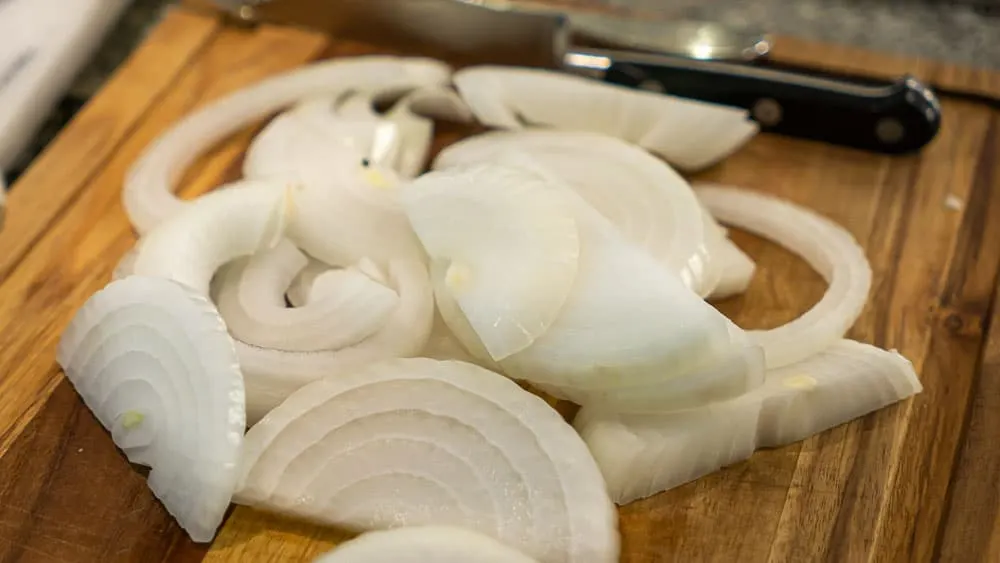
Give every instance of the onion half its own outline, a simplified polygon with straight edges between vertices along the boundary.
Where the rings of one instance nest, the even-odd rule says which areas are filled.
[[[922,388],[910,362],[897,353],[843,339],[817,355],[793,365],[768,371],[764,385],[750,393],[735,399],[698,408],[646,415],[613,413],[599,409],[583,408],[574,423],[599,464],[614,501],[622,504],[675,487],[750,457],[756,448],[782,446],[811,436],[919,393]]]
[[[531,563],[538,563],[536,560],[513,549],[488,536],[460,528],[444,526],[415,526],[395,529],[368,532],[339,546],[334,550],[315,560],[314,563]]]
[[[148,486],[195,542],[211,541],[228,507],[237,482],[245,425],[243,380],[230,337],[220,316],[207,299],[170,280],[134,276],[113,282],[86,302],[62,334],[56,357],[74,388],[131,462],[150,467]]]
[[[132,168],[126,178],[123,199],[125,209],[133,225],[140,234],[145,234],[156,225],[182,208],[184,203],[173,194],[177,182],[186,167],[203,151],[235,131],[301,100],[322,95],[335,97],[337,92],[356,90],[394,90],[447,84],[452,70],[446,64],[432,59],[379,56],[365,56],[345,59],[337,59],[309,65],[271,78],[224,97],[189,115],[176,124],[149,147]]]
[[[341,377],[324,379],[299,390],[248,431],[238,502],[353,530],[362,530],[421,525],[452,525],[486,534],[541,561],[595,563],[617,561],[619,547],[615,513],[596,465],[580,438],[552,407],[506,378],[470,364],[415,358],[382,362]]]
[[[601,133],[621,138],[658,154],[677,167],[691,171],[707,167],[730,155],[758,132],[758,127],[745,110],[602,83],[591,79],[546,70],[509,67],[481,66],[464,69],[454,74],[453,82],[478,119],[485,125],[509,129],[521,129],[527,126],[549,126],[561,129]]]
[[[768,369],[792,364],[817,354],[844,336],[860,315],[867,301],[872,281],[872,272],[863,250],[847,230],[833,222],[809,210],[779,199],[738,189],[707,185],[696,186],[696,194],[718,220],[766,238],[799,255],[829,283],[828,291],[815,306],[794,321],[773,330],[747,332],[753,340],[764,348]]]

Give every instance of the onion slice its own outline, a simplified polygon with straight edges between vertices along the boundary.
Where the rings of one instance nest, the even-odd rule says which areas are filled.
[[[142,238],[137,248],[138,253],[133,266],[135,274],[170,279],[184,284],[206,297],[210,295],[210,283],[217,270],[230,261],[276,245],[281,239],[295,213],[294,192],[292,188],[283,189],[273,183],[244,181],[221,188],[200,197]]]
[[[764,237],[799,255],[829,283],[829,288],[820,301],[802,316],[776,329],[748,332],[752,339],[763,347],[768,369],[789,365],[815,355],[844,336],[860,315],[867,301],[872,281],[872,272],[863,250],[848,231],[835,223],[809,210],[770,196],[733,188],[703,185],[696,187],[696,194],[719,221]]]
[[[527,126],[549,126],[560,129],[601,133],[621,138],[658,154],[677,167],[690,171],[705,168],[730,155],[757,133],[758,127],[745,110],[602,83],[591,79],[546,70],[509,67],[479,66],[461,70],[452,77],[455,85],[477,118],[485,125],[509,129],[521,129]]]
[[[312,351],[343,348],[354,345],[375,333],[398,306],[399,298],[395,291],[376,281],[356,268],[330,271],[317,279],[312,291],[323,296],[302,307],[287,308],[284,294],[297,273],[307,265],[308,259],[290,241],[284,240],[277,246],[231,264],[221,271],[221,284],[217,300],[218,306],[233,336],[244,342],[258,346],[293,351]]]
[[[380,362],[350,374],[318,381],[296,392],[248,431],[238,502],[353,530],[362,530],[421,525],[455,525],[485,534],[542,561],[596,563],[617,561],[619,547],[615,513],[597,467],[580,438],[554,409],[510,380],[477,366],[460,362],[413,358]]]
[[[601,468],[613,499],[621,504],[681,485],[726,466],[750,457],[756,448],[782,446],[811,436],[919,393],[922,388],[910,362],[897,353],[843,339],[811,358],[789,366],[768,371],[765,384],[752,392],[735,399],[698,408],[655,414],[623,414],[584,407],[574,422]]]
[[[443,268],[443,287],[455,301],[493,360],[503,359],[531,345],[554,321],[570,292],[576,275],[579,241],[572,210],[561,188],[539,175],[527,170],[486,164],[462,167],[429,173],[416,180],[402,192],[402,202],[408,217],[432,262],[432,268]],[[444,319],[460,339],[463,333],[452,326],[456,321],[443,311]]]
[[[237,481],[245,427],[244,384],[230,337],[217,311],[206,298],[166,279],[132,276],[109,284],[86,302],[63,333],[56,356],[69,381],[130,461],[150,467],[148,486],[195,542],[211,541],[229,505]]]
[[[709,291],[703,280],[710,256],[706,252],[706,230],[699,201],[687,181],[663,162],[637,147],[613,137],[594,133],[542,130],[484,133],[450,146],[437,157],[433,168],[444,169],[461,164],[519,162],[510,160],[509,153],[514,152],[529,156],[537,169],[563,181],[613,224],[626,239],[644,249],[671,270],[678,273],[689,287],[704,297]]]
[[[247,387],[247,418],[253,424],[299,388],[324,377],[335,377],[358,369],[370,363],[391,358],[416,356],[426,347],[432,328],[434,313],[434,298],[427,271],[422,262],[414,260],[397,260],[389,264],[387,285],[399,295],[399,304],[378,331],[355,345],[339,349],[310,352],[295,352],[255,346],[237,340],[235,344]]]
[[[143,234],[182,208],[184,203],[173,194],[176,184],[184,170],[201,152],[237,130],[301,100],[323,95],[335,96],[337,92],[356,90],[394,90],[447,84],[452,70],[446,64],[430,59],[381,56],[364,56],[354,58],[336,59],[302,67],[268,79],[217,100],[184,118],[153,143],[133,166],[126,179],[123,196],[125,209],[134,227]]]
[[[488,536],[460,528],[445,526],[416,526],[368,532],[340,546],[317,559],[313,563],[533,563],[538,563],[536,560],[513,549]]]

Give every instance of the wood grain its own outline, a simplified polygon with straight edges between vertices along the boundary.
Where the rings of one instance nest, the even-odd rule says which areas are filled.
[[[891,158],[808,142],[761,135],[729,160],[695,179],[733,184],[778,195],[810,207],[841,223],[859,239],[872,263],[875,281],[871,301],[850,336],[900,351],[915,363],[926,391],[917,397],[788,447],[758,452],[749,460],[679,488],[621,508],[624,562],[992,561],[1000,557],[999,486],[995,478],[1000,459],[993,446],[1000,372],[1000,337],[994,305],[1000,257],[1000,117],[981,105],[947,100],[941,134],[920,156]],[[114,562],[119,561],[306,561],[345,538],[338,532],[236,507],[211,546],[194,546],[175,526],[60,375],[52,354],[60,331],[78,306],[105,282],[116,261],[134,240],[119,203],[121,176],[149,141],[189,110],[239,86],[320,55],[337,56],[389,50],[356,43],[332,42],[314,33],[268,27],[251,30],[212,26],[211,19],[188,14],[213,32],[111,151],[61,204],[65,210],[42,214],[35,242],[0,283],[0,509],[0,563],[32,561]],[[759,272],[746,295],[716,305],[746,327],[776,326],[805,310],[823,294],[823,281],[804,264],[774,245],[740,232],[734,239],[758,261]],[[206,154],[185,176],[183,193],[191,197],[237,176],[243,152],[255,128],[248,128]],[[802,45],[799,54],[857,70],[877,71],[884,57],[854,53],[845,61],[839,51]],[[70,127],[50,151],[53,164],[74,148],[81,129]],[[936,73],[971,77],[967,83],[990,84],[997,76],[933,64]],[[451,130],[439,136],[438,145],[460,138],[467,131]],[[949,195],[965,202],[957,212],[944,204]],[[131,64],[138,65],[156,48],[147,45]],[[41,183],[38,197],[65,189]]]
[[[145,114],[159,99],[167,88],[174,86],[178,75],[205,46],[220,28],[215,18],[198,17],[179,10],[171,10],[150,36],[129,58],[103,88],[101,94],[85,105],[66,128],[33,163],[13,189],[8,202],[9,210],[5,228],[0,235],[0,280],[4,279],[49,226],[75,199],[94,174],[98,172]]]

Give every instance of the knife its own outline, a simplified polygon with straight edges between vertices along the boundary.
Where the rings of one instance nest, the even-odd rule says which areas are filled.
[[[838,78],[762,65],[770,46],[764,37],[739,36],[727,42],[718,40],[724,33],[697,36],[684,21],[652,22],[615,16],[553,9],[551,5],[535,2],[507,2],[500,0],[255,0],[213,0],[242,19],[261,19],[278,23],[300,23],[304,13],[316,25],[340,37],[385,43],[390,40],[408,52],[467,62],[549,67],[617,85],[747,109],[762,131],[886,154],[904,154],[919,150],[933,139],[940,128],[941,110],[935,94],[912,75],[889,82]]]

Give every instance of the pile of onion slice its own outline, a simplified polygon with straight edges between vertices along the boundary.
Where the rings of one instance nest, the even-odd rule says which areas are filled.
[[[298,390],[247,433],[244,462],[236,501],[352,530],[434,524],[466,527],[495,538],[541,561],[592,563],[617,561],[618,551],[617,517],[595,462],[578,435],[549,405],[508,379],[472,364],[417,358],[379,362],[353,373],[318,381]]]
[[[415,526],[404,528],[368,532],[338,547],[333,551],[315,560],[314,563],[531,563],[538,563],[536,560],[507,546],[488,536],[457,527],[443,526]]]
[[[195,541],[211,540],[231,500],[318,522],[370,533],[325,557],[329,561],[461,561],[602,563],[618,560],[619,540],[614,505],[659,492],[748,457],[756,450],[797,441],[921,391],[911,364],[897,354],[843,339],[867,300],[873,273],[849,232],[812,211],[760,194],[708,185],[696,189],[650,151],[683,169],[704,167],[732,152],[757,131],[744,112],[537,70],[474,66],[452,76],[448,65],[430,59],[363,57],[308,66],[227,96],[184,119],[151,146],[131,171],[122,197],[141,240],[120,260],[112,283],[84,305],[63,335],[57,358],[71,382],[129,460],[152,467],[148,485]],[[771,331],[744,331],[704,301],[743,293],[757,267],[731,240],[722,224],[751,231],[802,255],[831,285],[823,299],[801,318]],[[245,155],[243,178],[183,204],[172,193],[184,167],[213,142],[278,110]],[[467,120],[512,130],[479,135],[445,150],[425,174],[435,119]],[[571,427],[541,395],[582,405]]]
[[[532,126],[551,127],[564,130],[594,132],[620,138],[657,154],[679,168],[692,171],[708,167],[730,155],[758,132],[758,127],[745,110],[602,83],[591,79],[546,70],[509,67],[479,66],[460,70],[453,78],[455,85],[477,118],[486,125],[507,129],[520,129]]]
[[[208,300],[177,283],[162,278],[133,276],[114,282],[88,300],[62,334],[56,358],[70,382],[131,462],[150,467],[148,486],[195,541],[210,542],[228,507],[238,479],[245,426],[243,380],[232,343],[221,317]]]

